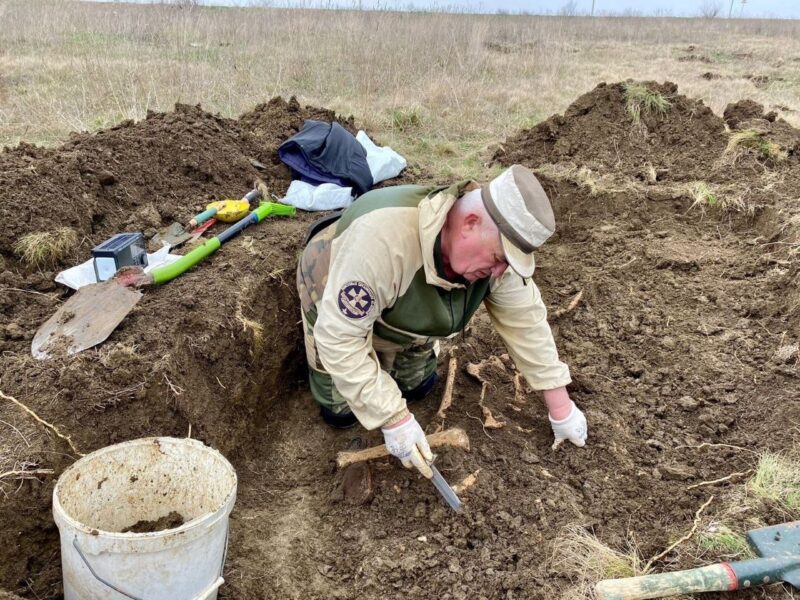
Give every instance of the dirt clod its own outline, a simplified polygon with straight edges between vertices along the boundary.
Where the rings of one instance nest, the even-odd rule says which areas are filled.
[[[182,515],[175,511],[171,511],[170,513],[155,520],[141,520],[130,526],[123,529],[121,533],[148,533],[177,528],[184,524],[185,520]]]

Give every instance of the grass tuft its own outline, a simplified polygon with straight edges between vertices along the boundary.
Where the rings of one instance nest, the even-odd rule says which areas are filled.
[[[626,111],[634,123],[640,123],[642,113],[649,114],[655,114],[658,116],[664,116],[672,104],[661,94],[652,90],[639,83],[629,82],[624,85],[624,93],[626,101]]]
[[[689,184],[688,189],[688,193],[693,202],[689,210],[698,207],[704,213],[706,208],[712,209],[716,209],[724,213],[738,213],[748,216],[753,216],[755,213],[755,207],[751,204],[747,203],[742,197],[733,193],[720,194],[704,182],[700,181]]]
[[[765,138],[762,133],[753,129],[747,129],[732,134],[728,142],[725,152],[726,155],[734,154],[739,148],[748,148],[756,150],[763,158],[781,162],[788,158],[788,153],[777,144]]]
[[[421,126],[423,122],[423,118],[420,112],[417,108],[394,108],[389,111],[389,119],[391,128],[403,131],[411,129],[415,129]]]
[[[800,518],[800,462],[790,457],[778,454],[764,453],[760,459],[755,474],[746,484],[747,490],[756,497],[776,502],[782,506],[795,517]]]
[[[718,197],[705,182],[696,182],[690,186],[690,192],[693,199],[693,203],[692,208],[696,205],[711,207],[717,206],[718,201]]]
[[[746,559],[755,558],[755,554],[744,536],[732,530],[723,524],[715,522],[712,522],[707,528],[698,535],[697,543],[699,547],[713,553],[720,558],[741,560]]]
[[[39,269],[53,267],[70,254],[77,244],[77,233],[69,227],[62,227],[53,231],[45,232],[37,232],[26,235],[19,239],[14,245],[14,250],[24,263],[31,267]]]
[[[595,580],[636,576],[643,573],[643,565],[635,549],[629,549],[626,553],[611,548],[602,542],[593,534],[580,526],[569,526],[566,531],[565,535],[557,539],[554,545],[552,566],[565,572],[588,575]]]

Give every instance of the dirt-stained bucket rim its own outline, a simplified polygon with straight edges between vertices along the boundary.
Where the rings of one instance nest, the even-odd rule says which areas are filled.
[[[169,437],[164,436],[134,439],[101,448],[83,457],[74,463],[63,472],[54,486],[52,499],[54,519],[60,530],[63,524],[81,534],[81,541],[89,547],[85,549],[92,554],[102,552],[114,552],[114,547],[120,543],[125,544],[134,540],[141,544],[140,549],[147,552],[151,543],[156,550],[172,546],[182,545],[205,534],[207,530],[221,519],[228,517],[235,502],[238,484],[238,478],[235,470],[228,459],[217,450],[196,439]],[[67,511],[60,497],[66,482],[79,470],[106,455],[121,452],[134,446],[159,445],[188,446],[213,458],[221,467],[223,472],[229,479],[227,492],[214,510],[209,510],[177,527],[157,531],[140,533],[112,531],[90,526],[77,519]]]

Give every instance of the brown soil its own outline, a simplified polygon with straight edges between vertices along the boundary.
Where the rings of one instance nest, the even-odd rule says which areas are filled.
[[[130,526],[123,529],[121,533],[148,533],[177,528],[185,523],[185,519],[177,512],[173,511],[168,514],[156,520],[141,520]]]
[[[635,127],[626,111],[624,84],[601,84],[592,91],[580,97],[561,115],[555,115],[531,129],[524,130],[505,142],[495,158],[505,164],[521,163],[536,167],[544,164],[570,161],[593,170],[643,178],[649,169],[654,169],[657,181],[688,181],[705,178],[725,147],[724,124],[704,103],[677,94],[677,87],[671,83],[658,84],[646,82],[653,90],[663,95],[670,103],[666,118],[643,110],[640,125]]]
[[[797,443],[798,357],[787,349],[800,338],[800,277],[796,259],[800,174],[797,132],[780,121],[764,121],[765,135],[779,138],[788,158],[774,165],[749,148],[730,158],[723,120],[667,83],[656,86],[673,104],[666,116],[645,115],[638,127],[626,115],[622,84],[600,85],[557,116],[506,141],[495,158],[504,165],[519,161],[537,170],[554,203],[560,231],[539,253],[536,280],[550,308],[564,307],[581,290],[584,297],[574,310],[551,320],[559,348],[573,375],[572,395],[589,417],[588,447],[550,449],[552,434],[537,394],[515,403],[514,370],[501,360],[486,373],[492,385],[486,403],[505,428],[485,431],[480,423],[480,384],[463,371],[467,363],[505,354],[502,344],[481,313],[458,342],[455,398],[444,425],[463,427],[471,437],[472,451],[440,450],[437,465],[451,485],[480,469],[476,485],[463,495],[464,513],[451,513],[427,481],[387,460],[372,464],[370,488],[351,495],[334,463],[336,451],[352,447],[356,436],[370,446],[382,442],[378,432],[332,430],[320,422],[305,383],[293,270],[303,232],[313,215],[266,222],[250,229],[189,274],[146,294],[104,345],[72,357],[38,362],[29,355],[30,338],[62,300],[50,273],[27,272],[12,253],[11,243],[25,233],[51,228],[54,213],[86,238],[71,263],[118,230],[156,229],[189,217],[211,199],[241,195],[259,175],[280,195],[289,185],[289,174],[277,161],[275,148],[309,116],[335,118],[331,113],[276,99],[237,120],[226,120],[187,106],[94,135],[77,136],[60,149],[46,150],[24,145],[0,155],[0,247],[6,270],[0,277],[2,391],[22,401],[72,439],[82,453],[139,436],[192,434],[225,452],[238,471],[239,489],[221,598],[533,598],[555,598],[575,575],[551,562],[552,544],[570,523],[590,527],[604,542],[621,548],[633,541],[645,558],[657,554],[690,528],[696,510],[714,493],[707,515],[714,515],[738,481],[689,487],[754,467],[754,454],[730,447],[780,451]],[[57,598],[61,592],[58,535],[49,512],[54,476],[3,483],[0,526],[8,541],[0,547],[0,587],[27,598]],[[13,429],[0,424],[17,460],[60,471],[72,461],[68,445],[55,436],[22,444]],[[699,180],[726,186],[726,193],[741,192],[753,215],[695,206],[683,183]],[[732,524],[744,528],[786,519],[774,506],[735,514]],[[420,422],[433,431],[441,386],[414,410]],[[572,174],[580,165],[615,178],[612,186],[592,185]],[[9,403],[0,404],[0,420],[16,425],[29,418]],[[659,563],[664,570],[698,565],[682,554]],[[780,587],[724,596],[781,598]],[[430,179],[412,168],[399,182]]]

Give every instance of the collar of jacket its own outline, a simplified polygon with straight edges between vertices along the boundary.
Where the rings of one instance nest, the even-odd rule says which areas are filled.
[[[448,290],[466,287],[462,284],[449,281],[438,275],[434,260],[434,248],[436,239],[445,223],[449,211],[457,199],[467,192],[479,188],[479,184],[471,180],[464,180],[423,199],[419,205],[419,229],[423,263],[427,283]]]

